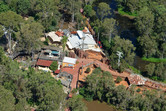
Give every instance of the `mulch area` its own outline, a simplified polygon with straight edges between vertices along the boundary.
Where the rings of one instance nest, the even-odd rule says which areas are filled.
[[[71,87],[72,89],[76,88],[77,82],[79,80],[78,76],[79,78],[79,71],[81,67],[82,69],[82,65],[86,65],[86,64],[94,62],[94,64],[97,64],[102,70],[110,72],[114,78],[118,77],[118,76],[124,79],[125,78],[130,76],[130,73],[128,72],[124,72],[120,73],[115,70],[110,69],[108,65],[96,60],[90,59],[78,59],[77,61],[79,62],[74,69],[70,68],[62,68],[62,70],[60,71],[64,72],[64,71],[69,73],[73,75],[73,79],[71,83]],[[118,84],[121,85],[121,84],[127,87],[129,86],[127,82],[123,80],[121,83]],[[89,74],[85,74],[81,76],[88,75],[89,75]],[[162,90],[166,91],[165,90],[164,87]],[[80,78],[80,79],[84,79],[82,78],[84,77]],[[84,68],[85,70],[84,71],[87,69],[85,68]],[[146,87],[147,89],[147,86]]]

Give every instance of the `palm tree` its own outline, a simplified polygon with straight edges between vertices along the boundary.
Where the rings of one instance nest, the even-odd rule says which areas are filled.
[[[63,38],[61,40],[62,45],[63,49],[63,53],[64,52],[68,38],[67,36],[63,36]]]

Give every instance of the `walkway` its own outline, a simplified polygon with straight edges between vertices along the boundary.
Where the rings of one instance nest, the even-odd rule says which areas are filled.
[[[71,83],[71,89],[76,88],[77,82],[78,81],[79,69],[83,66],[81,65],[86,65],[86,64],[94,62],[94,64],[100,66],[100,67],[102,70],[110,72],[112,75],[112,76],[117,77],[125,78],[130,76],[130,73],[128,72],[124,72],[120,73],[115,70],[109,69],[109,66],[108,65],[101,62],[97,60],[89,59],[78,59],[77,61],[79,62],[74,69],[70,68],[62,68],[61,72],[65,72],[64,71],[73,75],[73,79]],[[150,87],[155,83],[151,83],[147,84],[146,82],[145,86],[148,87]],[[162,87],[159,88],[161,89],[163,90],[166,91],[166,87],[164,86]],[[158,89],[157,87],[153,87],[156,89]]]

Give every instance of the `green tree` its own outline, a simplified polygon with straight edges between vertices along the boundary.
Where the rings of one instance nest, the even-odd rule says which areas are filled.
[[[87,108],[85,104],[82,100],[82,98],[76,95],[75,95],[67,101],[67,105],[71,110],[72,111],[87,111]]]
[[[133,0],[135,1],[131,0],[127,0],[126,3],[126,5],[129,11],[133,13],[134,12],[138,10],[139,5],[138,5],[140,1],[141,0]]]
[[[161,46],[161,51],[162,49],[161,54],[162,52],[161,56],[162,54],[161,58],[165,58],[166,56],[166,43],[163,43]]]
[[[5,27],[5,32],[7,32],[5,35],[8,41],[9,52],[11,55],[11,51],[12,45],[11,43],[12,39],[12,35],[13,33],[18,31],[19,29],[20,22],[21,24],[23,21],[22,17],[14,12],[10,11],[6,12],[0,13],[0,24]]]
[[[161,78],[163,74],[163,70],[164,68],[163,63],[160,63],[156,65],[155,74],[155,76],[159,77],[160,78]],[[164,79],[163,77],[162,79]]]
[[[154,16],[151,11],[148,10],[148,8],[144,8],[142,9],[138,12],[138,16],[136,18],[136,23],[135,24],[137,29],[141,35],[148,35],[152,33],[154,24]]]
[[[99,14],[99,18],[103,23],[104,18],[108,16],[109,14],[110,16],[110,11],[111,9],[107,3],[102,2],[100,3],[99,3],[97,11],[98,16]]]
[[[62,45],[63,49],[64,52],[66,45],[68,38],[67,36],[63,36],[61,40]]]
[[[115,82],[118,83],[120,83],[122,80],[122,78],[118,76],[119,77],[117,77]]]
[[[119,68],[122,68],[123,69],[122,71],[125,69],[123,68],[127,68],[127,64],[132,65],[133,61],[134,63],[135,52],[134,54],[135,48],[131,41],[123,39],[122,39],[118,36],[116,36],[113,40],[113,47],[112,45],[110,54],[111,64],[114,69],[118,69],[118,63],[117,65],[119,57],[117,55],[117,51],[119,51],[123,53],[122,56],[121,60],[121,64]]]
[[[102,25],[104,32],[104,34],[102,35],[108,36],[108,40],[110,44],[112,37],[112,36],[116,34],[116,31],[117,23],[115,19],[111,18],[110,19],[106,18],[105,20],[104,18],[104,21]]]
[[[87,85],[85,89],[85,92],[87,92],[86,97],[87,99],[89,95],[90,96],[94,99],[100,99],[98,100],[103,101],[104,97],[104,94],[108,92],[107,91],[113,88],[115,84],[114,83],[112,75],[108,72],[102,72],[101,69],[98,68],[94,70],[91,75],[89,75],[86,79],[86,83]]]
[[[7,6],[3,1],[0,1],[0,13],[3,12],[5,12],[9,10],[8,4]]]
[[[55,71],[58,69],[58,62],[57,61],[53,61],[49,68],[50,70]]]
[[[147,36],[141,36],[143,37],[139,37],[138,40],[142,53],[143,56],[147,57],[151,57],[156,54],[157,48],[157,44],[154,38]]]
[[[91,5],[86,5],[84,8],[84,12],[85,16],[90,17],[94,16],[95,15],[95,11],[93,9]]]
[[[21,15],[25,15],[29,13],[30,9],[30,1],[28,0],[18,0],[17,3],[17,7],[16,8],[18,9],[16,9],[18,13],[23,14]]]
[[[153,63],[151,63],[147,65],[146,64],[145,68],[148,76],[152,76],[154,74],[155,68],[155,64]]]
[[[86,69],[87,74],[88,73],[92,70],[88,67],[87,69]]]
[[[10,90],[6,90],[3,86],[0,85],[0,100],[1,98],[0,103],[0,107],[1,111],[14,111],[15,109],[15,100],[14,96],[13,96],[11,91]]]
[[[53,30],[55,30],[57,23],[59,20],[61,16],[58,10],[58,8],[59,0],[31,0],[31,11],[36,13],[33,14],[35,15],[35,19],[41,23],[44,27],[46,31],[47,32]]]
[[[51,77],[50,73],[39,72],[37,73],[31,72],[30,75],[31,75],[29,79],[28,80],[28,88],[31,90],[32,94],[30,101],[31,100],[33,104],[34,105],[38,105],[38,109],[36,110],[48,111],[52,111],[63,110],[64,106],[65,95],[61,85],[52,77]],[[60,109],[61,108],[63,109]]]
[[[4,26],[0,25],[0,39],[4,34],[3,27]]]
[[[23,51],[21,50],[27,51],[27,53],[31,54],[32,52],[32,55],[34,51],[40,48],[41,44],[40,37],[41,37],[43,33],[43,29],[44,29],[42,25],[41,24],[34,21],[30,21],[32,22],[30,23],[21,24],[20,29],[20,31],[16,33],[16,34],[18,41],[17,50],[19,51]],[[29,22],[28,20],[27,22]]]

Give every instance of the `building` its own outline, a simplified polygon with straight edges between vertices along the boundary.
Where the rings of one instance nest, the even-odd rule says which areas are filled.
[[[62,65],[62,67],[69,67],[74,68],[76,64],[77,59],[68,57],[64,57]]]
[[[70,87],[73,77],[74,76],[66,72],[62,72],[55,76],[55,79],[60,80],[62,85],[65,86],[63,88],[65,93],[69,94],[69,93],[71,89],[71,85]]]
[[[61,40],[64,34],[62,31],[55,31],[57,32],[53,31],[48,33],[47,32],[46,37],[50,38],[49,39],[52,44],[55,43],[61,43]]]
[[[49,67],[52,63],[53,61],[46,60],[38,59],[36,63],[36,65],[37,69],[42,70],[47,72],[51,71],[50,72],[52,71],[49,69]]]
[[[88,29],[84,29],[84,30],[81,31],[81,30],[71,32],[70,36],[68,38],[67,45],[70,50],[82,50],[86,52],[88,56],[89,57],[85,56],[90,59],[95,59],[100,60],[105,56],[101,49],[100,48],[95,41],[92,35],[91,34]]]
[[[61,49],[60,48],[47,46],[47,47],[42,48],[38,58],[44,60],[48,60],[62,62],[63,58],[63,54]]]
[[[99,52],[101,51],[97,44],[96,43],[93,37],[87,29],[87,33],[84,29],[83,31],[79,30],[78,31],[72,32],[71,33],[71,34],[68,39],[67,45],[69,49],[78,49],[89,50],[93,50]]]
[[[130,76],[126,78],[127,81],[129,85],[140,85],[138,86],[142,85],[145,85],[145,82],[148,80],[146,79],[140,75],[135,74],[131,74]]]

